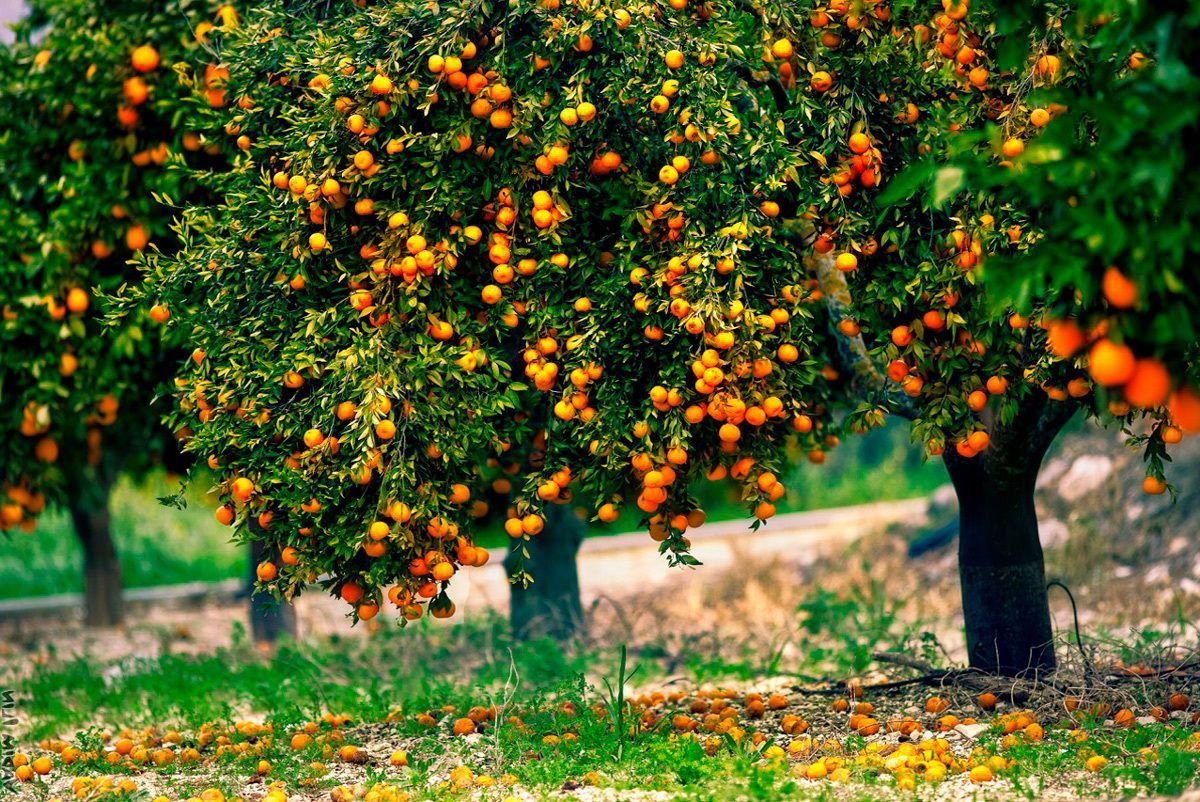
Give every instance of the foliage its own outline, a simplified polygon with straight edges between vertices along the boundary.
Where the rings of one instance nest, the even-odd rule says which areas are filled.
[[[1010,298],[977,285],[985,264],[996,255],[1023,259],[1049,237],[1040,196],[1018,204],[984,191],[963,192],[966,156],[996,156],[1017,173],[1023,142],[984,136],[998,120],[1025,120],[1063,70],[1046,56],[1043,31],[993,25],[988,11],[948,0],[936,15],[924,3],[838,4],[814,10],[770,3],[457,2],[437,5],[264,4],[218,43],[232,104],[215,110],[193,98],[194,128],[224,129],[239,149],[230,171],[192,173],[216,198],[183,211],[180,251],[140,254],[147,282],[122,300],[126,312],[164,303],[194,351],[179,378],[175,424],[223,479],[218,517],[246,537],[253,520],[279,556],[260,566],[263,586],[288,597],[319,575],[365,619],[378,614],[385,590],[407,618],[454,611],[446,588],[456,571],[488,558],[472,541],[476,520],[498,505],[514,540],[538,536],[543,504],[588,498],[605,521],[635,503],[670,562],[691,563],[685,531],[704,519],[688,488],[730,475],[756,518],[769,519],[785,490],[777,475],[796,448],[818,463],[843,435],[881,426],[886,412],[907,416],[927,453],[975,457],[1022,412],[1046,402],[1129,418],[1145,406],[1154,421],[1148,491],[1163,492],[1161,458],[1178,429],[1165,425],[1169,376],[1127,355],[1138,375],[1120,382],[1075,358],[1074,329],[1058,317],[1096,308],[1095,296]],[[994,68],[1018,50],[1032,67],[1022,73]],[[896,181],[877,193],[905,165],[940,165]]]
[[[114,291],[139,275],[126,261],[153,238],[166,253],[175,249],[168,227],[172,211],[155,200],[183,196],[192,184],[186,173],[163,168],[171,154],[186,154],[195,163],[212,163],[221,146],[177,125],[181,98],[193,91],[179,81],[172,65],[198,57],[207,21],[217,6],[198,0],[94,2],[38,0],[16,30],[16,43],[0,50],[0,71],[3,77],[0,163],[6,179],[0,199],[0,218],[7,232],[0,247],[0,353],[0,484],[5,495],[0,506],[0,526],[33,530],[36,515],[49,503],[81,499],[97,481],[108,483],[120,471],[141,471],[177,449],[158,421],[162,409],[151,402],[176,361],[159,323],[162,310],[140,309],[102,335],[103,311],[97,295]]]
[[[995,20],[998,44],[992,66],[1008,85],[1006,103],[992,124],[963,139],[950,153],[950,166],[923,165],[912,170],[905,182],[958,170],[953,198],[968,192],[1029,213],[1034,234],[1015,253],[1001,254],[982,275],[996,295],[1013,300],[1021,311],[1048,302],[1055,352],[1086,367],[1112,414],[1128,420],[1129,407],[1168,407],[1174,425],[1163,424],[1134,439],[1145,444],[1151,470],[1146,489],[1160,493],[1165,446],[1178,441],[1179,429],[1200,429],[1200,400],[1194,392],[1199,284],[1191,264],[1197,252],[1188,225],[1200,211],[1185,179],[1195,168],[1195,149],[1188,146],[1200,132],[1200,78],[1196,71],[1196,33],[1200,25],[1200,4],[1186,3],[1170,6],[1090,0],[1068,4],[1031,1],[1001,6]],[[1033,35],[1032,53],[1018,46],[1030,19],[1046,21]],[[929,206],[940,206],[935,185],[928,198]]]

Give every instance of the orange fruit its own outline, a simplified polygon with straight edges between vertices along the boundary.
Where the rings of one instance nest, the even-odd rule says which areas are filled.
[[[1168,408],[1172,419],[1179,428],[1186,432],[1200,432],[1200,393],[1187,386],[1182,386],[1171,397],[1168,404]]]
[[[71,313],[80,314],[88,310],[90,303],[90,297],[88,292],[81,288],[76,287],[69,290],[66,297],[66,307]]]
[[[1166,403],[1170,389],[1170,378],[1166,366],[1155,358],[1144,358],[1136,361],[1135,366],[1124,388],[1125,399],[1133,406],[1144,408],[1156,408]]]
[[[1086,340],[1084,333],[1074,321],[1068,320],[1056,320],[1050,322],[1047,334],[1049,349],[1057,356],[1064,359],[1073,355],[1085,344]]]
[[[1136,303],[1138,295],[1137,286],[1130,280],[1115,266],[1109,266],[1102,279],[1102,291],[1107,302],[1115,308],[1122,309],[1130,308]]]
[[[157,69],[160,63],[160,57],[156,49],[148,44],[136,47],[132,52],[131,57],[131,63],[135,70],[142,73],[147,73]]]
[[[1023,141],[1017,138],[1009,138],[1002,144],[1002,152],[1005,157],[1013,158],[1021,154],[1025,150],[1025,145]]]
[[[233,480],[230,487],[231,493],[236,500],[244,503],[250,499],[254,489],[254,482],[245,477],[238,477]]]
[[[1136,360],[1132,350],[1126,345],[1116,343],[1107,338],[1102,338],[1094,344],[1089,353],[1088,366],[1089,375],[1099,384],[1108,387],[1123,385],[1131,379],[1136,367]]]

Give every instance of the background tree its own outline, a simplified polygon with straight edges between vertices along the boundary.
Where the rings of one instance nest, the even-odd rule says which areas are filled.
[[[601,521],[634,502],[670,564],[694,564],[685,532],[704,519],[687,488],[730,476],[759,521],[773,516],[789,441],[819,462],[840,436],[882,425],[889,413],[906,417],[930,455],[943,456],[961,500],[964,605],[971,665],[1006,674],[1055,666],[1032,492],[1040,460],[1057,432],[1079,409],[1123,418],[1143,408],[1164,434],[1170,379],[1143,370],[1115,384],[1066,345],[1074,330],[1055,322],[1096,301],[1089,296],[1012,296],[979,287],[984,263],[996,255],[1027,253],[1043,239],[1042,206],[1021,207],[985,191],[962,191],[964,153],[1019,167],[1024,142],[975,135],[1006,119],[1034,120],[1029,91],[1056,81],[1042,24],[1007,31],[965,3],[836,4],[813,10],[745,3],[564,4],[548,0],[537,5],[407,4],[329,10],[266,5],[221,44],[233,104],[216,115],[241,151],[229,173],[201,175],[218,201],[184,213],[178,254],[142,254],[148,282],[125,301],[129,308],[164,302],[196,350],[181,372],[175,424],[195,430],[188,445],[224,477],[218,517],[246,536],[245,522],[261,521],[274,557],[258,566],[263,585],[287,597],[319,575],[365,619],[378,614],[386,593],[406,618],[453,613],[448,590],[457,571],[482,559],[470,536],[498,470],[516,477],[505,524],[516,545],[510,566],[523,583],[528,546],[545,528],[545,505],[575,494],[594,501]],[[994,70],[994,53],[1021,50],[1026,72]],[[926,162],[933,168],[878,195],[900,168]],[[1122,387],[1115,407],[1093,384]]]
[[[3,110],[0,161],[5,177],[0,214],[7,228],[0,265],[0,351],[5,355],[0,367],[0,482],[3,492],[0,526],[33,532],[37,515],[50,503],[67,508],[84,553],[85,622],[96,627],[122,622],[121,571],[109,525],[108,498],[118,474],[138,474],[162,463],[177,471],[184,464],[174,437],[161,426],[154,396],[177,360],[177,344],[161,337],[168,310],[149,307],[127,317],[119,327],[104,331],[98,293],[112,292],[139,275],[126,261],[155,237],[165,250],[173,250],[168,224],[172,213],[151,196],[183,197],[191,183],[184,173],[164,168],[172,154],[201,163],[217,154],[221,146],[175,126],[181,99],[193,90],[179,81],[172,64],[196,59],[212,21],[234,17],[209,2],[45,2],[32,2],[29,16],[16,28],[16,43],[0,50]]]

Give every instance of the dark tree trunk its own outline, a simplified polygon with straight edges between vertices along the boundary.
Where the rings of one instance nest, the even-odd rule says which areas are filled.
[[[124,609],[121,567],[112,537],[109,505],[112,484],[103,480],[97,480],[88,486],[72,488],[69,510],[75,532],[83,550],[84,624],[88,627],[114,627],[124,622]]]
[[[294,640],[297,635],[297,624],[294,606],[288,602],[278,600],[267,594],[254,594],[253,590],[256,579],[256,569],[259,563],[268,558],[267,549],[260,540],[252,540],[250,544],[250,560],[248,580],[248,598],[251,633],[254,643],[262,645],[275,645],[283,636]]]
[[[564,643],[577,637],[583,618],[576,557],[587,526],[574,512],[569,504],[548,504],[545,511],[546,522],[544,530],[527,541],[513,540],[505,562],[506,568],[512,573],[518,551],[523,545],[529,552],[525,570],[534,578],[529,587],[511,586],[510,616],[514,637],[518,639],[547,636]]]
[[[1073,402],[1056,402],[1037,392],[1023,399],[1015,420],[1004,426],[993,420],[989,429],[992,444],[975,458],[963,458],[948,446],[944,460],[959,499],[959,566],[968,653],[971,667],[993,674],[1011,675],[1052,672],[1056,666],[1043,560],[1033,496],[1040,465],[1051,443],[1077,409]]]

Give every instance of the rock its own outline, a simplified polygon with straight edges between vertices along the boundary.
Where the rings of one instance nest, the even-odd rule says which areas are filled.
[[[1167,550],[1168,555],[1173,556],[1181,553],[1190,548],[1191,542],[1188,538],[1180,536],[1175,536],[1169,542]]]
[[[1070,535],[1070,530],[1064,522],[1058,519],[1050,519],[1039,523],[1039,534],[1041,542],[1044,548],[1058,548],[1066,544]]]
[[[1047,487],[1053,484],[1060,476],[1066,472],[1069,466],[1069,462],[1065,459],[1060,457],[1056,457],[1045,464],[1039,473],[1037,484],[1038,488]]]
[[[1169,582],[1170,578],[1170,571],[1168,566],[1162,563],[1158,563],[1149,567],[1144,574],[1144,581],[1149,585],[1154,585]]]
[[[1133,575],[1134,570],[1131,566],[1123,565],[1118,565],[1113,570],[1113,574],[1115,578],[1122,579],[1128,578]]]
[[[974,740],[989,729],[989,725],[984,723],[979,723],[975,724],[960,724],[954,727],[954,731],[957,732],[967,739]]]
[[[946,483],[934,490],[929,499],[929,507],[928,512],[930,519],[956,513],[958,505],[957,496],[952,484]]]
[[[1089,454],[1077,458],[1057,483],[1058,494],[1067,502],[1075,502],[1098,489],[1113,472],[1114,464],[1110,457],[1097,454]]]

